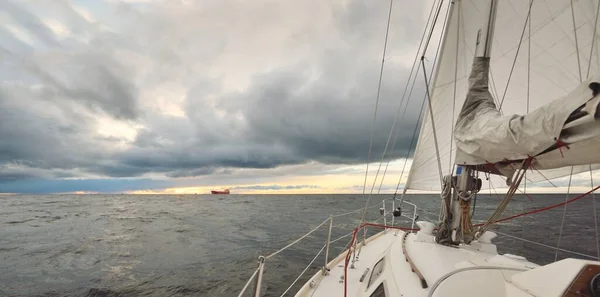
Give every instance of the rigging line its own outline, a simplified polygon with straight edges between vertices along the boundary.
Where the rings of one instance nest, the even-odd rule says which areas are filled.
[[[434,137],[434,144],[436,152],[439,176],[440,186],[443,182],[443,173],[442,168],[439,148],[437,134],[435,127],[435,123],[433,113],[431,96],[430,95],[430,87],[429,82],[427,76],[425,64],[425,54],[421,58],[421,63],[422,65],[426,88],[426,98],[428,102],[429,116],[430,114],[433,135]],[[447,10],[442,33],[440,37],[440,41],[438,45],[434,62],[432,65],[432,73],[434,68],[441,48],[444,41],[443,37],[446,36],[445,31],[447,28],[450,11],[455,7],[451,6],[455,3],[450,2],[450,6]],[[404,194],[407,191],[403,191]]]
[[[563,249],[555,247],[545,244],[533,241],[523,238],[511,235],[495,230],[494,231],[495,233],[514,239],[537,245],[555,250],[569,253],[589,258],[595,258],[595,256],[593,256],[573,251],[565,249]]]
[[[401,119],[400,126],[404,121],[406,112],[409,104],[412,97],[412,92],[413,92],[416,81],[417,76],[420,69],[419,65],[416,72],[409,92],[404,110]],[[388,160],[386,167],[386,169],[382,178],[379,189],[378,188],[378,193],[380,192],[387,169],[391,160]],[[394,150],[398,137],[400,130],[397,130],[392,146],[392,151]],[[407,156],[404,161],[403,170],[401,174],[402,175],[404,171],[405,166],[410,153],[410,148],[409,146],[409,151]],[[417,126],[420,119],[420,115],[419,114],[419,118],[417,121]]]
[[[360,208],[356,210],[352,211],[351,211],[344,213],[334,215],[330,215],[335,218],[335,217],[339,217],[355,213],[357,213],[363,210],[363,207]],[[372,205],[367,207],[367,209],[370,209],[375,207],[379,207],[381,205],[378,203],[376,203]]]
[[[384,46],[383,48],[382,59],[379,76],[378,87],[377,91],[375,107],[373,116],[373,120],[370,133],[370,137],[368,154],[363,188],[363,194],[365,194],[366,188],[366,184],[368,175],[368,171],[371,154],[374,130],[376,122],[376,118],[378,109],[378,105],[379,101],[382,82],[382,78],[384,67],[385,62],[385,58],[389,33],[389,30],[391,19],[393,0],[390,0],[390,4],[389,8],[387,24],[385,36]]]
[[[498,106],[500,105],[500,101],[494,78],[493,73],[491,70],[491,64],[490,67],[490,72],[489,70],[491,86],[491,91],[493,91],[492,98],[495,104]],[[503,116],[503,113],[500,109],[499,111]]]
[[[578,43],[576,23],[575,18],[573,1],[571,0],[570,3],[572,17],[573,29],[575,39],[575,43],[577,58],[578,65],[579,77],[580,82],[582,82],[582,77],[581,66]],[[566,215],[567,209],[567,204],[565,204],[562,217],[560,229],[557,244],[557,248],[559,248],[563,231],[564,223]],[[565,199],[566,202],[568,199],[571,185],[574,166],[571,166],[571,168],[567,192]],[[555,257],[554,261],[556,262],[558,257],[558,250],[555,251]]]
[[[352,235],[353,232],[352,231],[334,240],[330,241],[330,244],[334,243],[351,235]]]
[[[430,41],[434,31],[435,27],[435,25],[439,16],[442,7],[443,1],[443,0],[439,2],[439,4],[438,9],[434,18],[431,29],[424,47],[423,54],[422,56],[425,56],[425,52],[426,52]],[[452,0],[451,3],[452,5]]]
[[[536,170],[537,173],[542,176],[545,180],[546,181],[551,184],[554,188],[558,188],[559,187],[555,184],[549,179],[539,170],[532,165],[534,164],[529,165],[535,170]]]
[[[474,215],[476,207],[477,193],[475,193],[473,200],[473,210],[472,208],[471,219]]]
[[[595,20],[591,46],[590,50],[589,61],[587,70],[586,79],[589,78],[590,71],[591,67],[592,60],[592,56],[594,48],[596,35],[597,30],[598,18],[600,11],[600,0],[598,3]]]
[[[419,59],[419,55],[421,52],[421,48],[425,39],[425,35],[427,32],[427,28],[428,26],[436,6],[435,4],[436,0],[431,7],[427,21],[425,24],[425,28],[415,55],[412,66],[404,87],[404,91],[402,94],[402,99],[400,99],[400,107],[402,107],[406,97],[406,92],[412,78],[413,82],[408,94],[408,98],[402,112],[402,116],[400,116],[400,122],[399,126],[401,127],[404,121],[406,113],[413,89],[417,80],[417,76],[419,69],[418,67],[416,72],[413,78],[413,75],[415,68],[418,64]],[[388,167],[390,166],[391,158],[390,158],[385,166],[385,169],[377,190],[377,194],[381,193],[381,189],[383,186],[383,182],[387,173]],[[392,143],[391,155],[394,151],[396,147],[396,143],[398,140],[398,135],[400,134],[400,130],[396,130],[396,134]],[[396,126],[392,124],[392,130],[390,133],[394,130]]]
[[[238,297],[242,297],[249,286],[251,282],[255,277],[259,270],[258,268],[257,268],[248,280],[244,287],[242,289],[238,296]]]
[[[419,68],[417,68],[417,74],[416,72],[413,78],[413,75],[415,68],[418,64],[418,57],[421,52],[421,48],[427,32],[433,13],[435,9],[437,0],[435,0],[432,6],[417,50],[413,62],[410,73],[405,85],[402,97],[400,101],[400,105],[396,115],[390,131],[390,136],[393,132],[393,131],[397,126],[401,126],[404,120],[407,108],[410,101],[411,95],[415,85],[418,72]],[[408,87],[412,78],[413,82],[408,95],[408,99],[405,106],[400,119],[400,123],[401,124],[397,125],[396,121],[399,113],[405,100],[407,93]],[[379,194],[381,190],[391,159],[387,161],[385,169],[381,179],[377,194]],[[395,147],[399,133],[398,129],[392,142],[392,146],[390,154],[394,152]],[[378,174],[374,177],[376,181],[378,177]],[[384,150],[384,157],[387,151]],[[380,166],[384,158],[383,156],[381,161]],[[444,0],[440,0],[440,6],[442,1]],[[433,27],[436,24],[432,24]],[[387,149],[387,142],[386,147]]]
[[[596,193],[592,192],[592,205],[594,216],[596,244],[598,261],[599,260],[600,262],[600,246],[598,230],[598,224],[596,207],[595,198],[595,194]],[[593,177],[591,164],[589,165],[590,171],[590,177],[591,187],[594,188],[594,182]]]
[[[373,140],[374,130],[376,123],[376,117],[381,88],[382,83],[382,79],[385,61],[385,57],[387,48],[387,44],[389,35],[389,29],[391,21],[391,16],[393,5],[393,0],[390,0],[390,4],[388,14],[384,44],[380,71],[378,85],[375,110],[372,123],[370,135],[369,148],[365,173],[363,188],[363,196],[366,191],[366,186],[369,169],[369,164],[371,157],[371,153]],[[373,183],[371,190],[366,200],[364,209],[362,213],[361,218],[357,223],[358,226],[365,221],[366,208],[369,203],[373,190],[375,184],[381,168],[382,159],[377,170]],[[385,156],[385,152],[389,143],[389,136],[384,150],[383,157]],[[394,120],[396,120],[396,116]]]
[[[516,63],[521,46],[523,39],[531,13],[532,3],[533,5],[533,0],[531,0],[529,4],[529,8],[527,16],[518,45],[516,51],[515,56],[508,78],[502,98],[498,110],[501,110],[507,91],[510,84],[511,79]]]
[[[382,158],[377,169],[371,190],[367,198],[365,206],[368,204],[376,184],[378,176],[382,166],[390,139],[393,133],[394,127],[395,127],[398,115],[402,106],[402,101],[394,119],[394,123],[391,130],[386,143],[383,153]],[[419,50],[424,38],[427,31],[428,22],[426,23],[423,35],[419,44]],[[365,174],[365,182],[363,186],[363,193],[365,195],[368,170]],[[437,15],[431,26],[431,30],[430,35],[432,34],[435,27],[435,22],[437,19]],[[417,50],[417,56],[413,62],[413,66],[411,69],[411,74],[414,69],[414,66],[416,63],[419,52]],[[404,100],[404,95],[406,94],[406,90],[410,81],[410,75],[404,91],[402,100]],[[364,221],[365,215],[364,211],[358,224]],[[431,20],[431,12],[433,12],[433,8],[435,7],[435,0],[430,13],[430,16],[427,21]],[[439,1],[438,15],[442,4],[443,0]],[[385,173],[381,180],[382,184],[385,177]],[[390,2],[390,18],[391,16],[391,11],[392,7]],[[388,20],[388,30],[389,28],[389,18]],[[387,32],[386,34],[386,44],[387,42]],[[387,173],[387,165],[385,170]],[[416,79],[416,73],[415,75],[415,81]],[[380,84],[381,82],[381,76],[380,78]],[[368,163],[367,166],[368,169]]]
[[[561,240],[564,224],[567,208],[567,203],[565,203],[563,211],[562,219],[560,229],[557,245],[556,247],[559,248]],[[568,186],[567,193],[565,197],[565,202],[568,201],[570,190],[572,179],[573,170],[574,166],[571,166],[571,173],[570,173]],[[558,250],[556,250],[555,257],[554,261],[556,262],[558,257]]]
[[[381,168],[385,158],[386,152],[390,142],[390,140],[393,134],[393,127],[395,126],[397,117],[395,117],[393,125],[389,135],[388,136],[381,159],[372,184],[367,201],[367,204],[370,199],[370,198],[373,193]],[[361,220],[362,222],[364,219],[364,212]],[[382,178],[382,183],[383,181],[383,176]],[[400,111],[399,109],[398,112]]]
[[[360,207],[362,208],[356,210],[343,213],[335,215],[330,215],[335,218],[335,217],[339,217],[355,213],[359,213],[357,212],[363,211],[363,207]],[[379,206],[379,203],[377,203],[377,204],[369,206],[368,209],[372,208],[376,206]]]
[[[400,108],[405,101],[406,96],[408,88],[410,84],[411,78],[413,81],[403,113],[400,118],[400,122],[399,126],[401,126],[404,120],[406,112],[416,80],[419,68],[418,65],[418,58],[427,32],[427,28],[429,25],[432,17],[435,10],[437,0],[435,0],[431,7],[429,15],[419,43],[419,45],[414,58],[410,73],[405,85],[402,97],[400,101]],[[382,185],[387,172],[388,167],[391,160],[388,160],[379,186],[378,193],[381,191]],[[392,143],[391,153],[394,153],[395,146],[400,130],[397,130],[396,134]],[[416,66],[417,68],[417,73],[413,74]],[[396,126],[392,126],[392,130],[395,129]],[[389,132],[392,133],[392,131]]]
[[[514,215],[500,219],[497,220],[493,222],[494,224],[514,219],[523,216],[537,213],[545,211],[559,207],[576,201],[586,197],[587,196],[599,189],[600,189],[600,186],[596,186],[596,187],[585,193],[583,193],[567,201],[552,205],[545,207]],[[480,224],[473,225],[474,227],[481,226],[484,224],[482,223]]]
[[[393,200],[397,195],[398,189],[405,171],[408,159],[411,151],[419,129],[419,124],[424,113],[425,97],[424,97],[421,105],[419,113],[418,118],[415,124],[415,129],[411,138],[411,142],[407,154],[407,158],[405,158],[402,170],[394,193]],[[443,40],[444,34],[440,34],[438,44],[432,65],[431,71],[433,71],[439,56],[440,51],[442,47]],[[442,27],[444,31],[447,24],[450,11],[452,7],[453,2],[450,2],[445,18],[444,23]],[[404,200],[404,195],[406,192],[406,185],[404,186],[402,197],[401,195],[400,206]],[[426,68],[423,68],[424,73]],[[424,65],[423,59],[421,61]],[[411,92],[412,95],[412,89]]]
[[[443,177],[442,174],[442,168],[439,150],[437,134],[435,126],[435,123],[433,115],[432,105],[429,88],[429,83],[427,79],[427,76],[425,68],[424,59],[421,59],[425,81],[426,87],[426,98],[428,102],[429,115],[430,115],[431,122],[434,139],[435,148],[437,157],[438,168],[439,172],[440,184],[442,184]]]
[[[372,194],[375,187],[380,170],[385,158],[388,146],[389,146],[390,140],[393,134],[394,130],[395,127],[397,123],[397,119],[401,109],[402,105],[403,104],[401,104],[398,109],[395,118],[394,116],[394,121],[386,142],[384,149],[374,180],[369,194],[369,199]],[[386,164],[386,168],[382,177],[380,186],[378,192],[378,194],[381,187],[381,186],[385,177],[385,173],[387,172],[387,166]],[[408,101],[407,103],[404,110],[406,113],[406,107],[407,109]],[[391,146],[395,147],[395,142],[397,138]],[[414,88],[414,83],[416,80],[416,78],[413,82],[413,86]],[[362,220],[364,220],[364,213],[363,216]],[[411,88],[411,92],[412,94],[412,90]],[[392,151],[393,153],[393,148]],[[388,164],[389,166],[389,161]]]
[[[521,182],[525,172],[531,162],[530,158],[523,160],[522,164],[513,175],[513,181],[510,186],[507,192],[505,197],[496,209],[488,219],[477,231],[475,238],[478,238],[489,229],[491,225],[495,223],[511,200],[514,196],[516,190]]]
[[[527,75],[527,98],[526,113],[529,113],[530,105],[530,92],[531,70],[531,15],[530,15],[527,21],[528,27],[528,44]],[[533,0],[530,0],[530,6],[532,6]],[[526,186],[526,181],[528,180],[525,180],[525,188]]]
[[[413,92],[416,81],[417,76],[419,71],[421,67],[419,66],[416,71],[414,79],[410,89],[405,107],[401,121],[401,125],[405,117],[405,114],[407,110],[409,102],[412,97],[412,92]],[[407,162],[407,160],[410,155],[410,151],[412,147],[412,143],[413,143],[416,131],[413,134],[413,138],[411,138],[411,143],[409,147],[409,150],[405,159],[404,160],[403,168],[401,173],[401,177],[403,176],[404,172]],[[417,120],[415,129],[417,129],[420,119],[423,107],[421,107],[419,115]],[[398,129],[393,145],[394,148],[397,140],[397,137],[400,131]],[[398,188],[396,188],[396,192],[394,194],[394,200],[397,193]],[[380,189],[383,182],[383,178],[382,181],[380,185]],[[389,165],[389,160],[388,163]],[[387,170],[387,165],[386,168]]]
[[[517,192],[518,191],[522,194],[532,202],[534,201],[529,194],[528,195],[525,191],[521,191],[521,190],[517,188]],[[526,182],[525,178],[524,181]]]
[[[456,98],[457,84],[458,66],[459,54],[458,56],[459,51],[460,37],[460,30],[459,30],[461,18],[461,11],[460,7],[462,2],[458,2],[458,6],[457,8],[458,12],[457,17],[456,50],[455,57],[454,82],[453,90],[452,113],[452,119],[451,123],[454,124],[455,120],[455,112]],[[452,142],[453,137],[454,129],[451,129],[450,138],[450,149],[449,151],[452,155],[453,144],[453,140]],[[448,162],[449,162],[448,170],[451,174],[452,170],[452,156],[450,155]]]
[[[288,292],[297,282],[311,266],[315,261],[318,257],[323,251],[325,249],[326,245],[323,245],[323,246],[311,261],[298,276],[290,285],[280,296],[281,297],[285,296]]]
[[[528,49],[527,58],[528,56],[527,63],[527,98],[526,111],[527,115],[529,113],[530,105],[530,92],[531,70],[531,15],[529,15],[529,17],[527,21],[528,27]],[[527,170],[525,170],[524,177],[524,187],[523,194],[525,194],[526,196],[527,184]],[[532,6],[533,0],[530,0],[530,6]],[[521,209],[524,210],[524,204]]]
[[[577,32],[574,9],[573,0],[571,0],[570,3],[572,17],[573,29],[574,36],[575,40],[576,52],[578,64],[579,78],[580,82],[582,81],[582,77],[581,64],[579,50]]]
[[[491,180],[491,175],[488,175],[488,185],[490,198],[492,195],[492,185],[493,187]],[[494,190],[493,188],[494,192],[496,192],[495,188]]]
[[[598,17],[600,13],[600,2],[599,0],[597,7],[593,33],[588,65],[586,77],[588,80],[591,67],[592,59],[596,36],[598,20]],[[592,193],[592,207],[594,216],[595,236],[596,239],[597,257],[600,262],[600,245],[598,229],[598,225],[595,196],[595,193]],[[591,187],[594,188],[593,173],[591,163],[589,166],[590,179]]]
[[[276,251],[265,257],[265,261],[266,260],[276,255],[290,247],[297,243],[311,234],[317,230],[326,223],[329,222],[329,218],[328,218],[320,224],[310,231],[294,241],[282,248]]]
[[[393,157],[388,155],[389,158],[387,162],[377,191],[377,194],[380,194],[383,183],[389,167],[389,165]],[[395,147],[396,142],[399,135],[399,131],[401,130],[397,130],[393,140],[392,143],[391,153],[389,154],[393,154]]]
[[[597,186],[585,193],[583,193],[571,199],[564,202],[537,209],[503,218],[504,219],[499,219],[493,222],[494,224],[514,219],[523,216],[537,213],[549,210],[568,204],[584,198],[599,189],[600,189],[600,186]],[[478,227],[484,225],[484,223],[474,224],[473,227]]]
[[[413,145],[416,138],[417,133],[419,125],[419,122],[422,116],[424,107],[426,101],[424,97],[421,106],[417,121],[415,125],[415,129],[414,129],[410,144],[409,145],[409,149],[407,154],[407,158],[405,158],[400,177],[399,177],[395,192],[393,197],[395,198],[397,194],[402,178],[404,174],[408,158],[409,157],[412,150]]]

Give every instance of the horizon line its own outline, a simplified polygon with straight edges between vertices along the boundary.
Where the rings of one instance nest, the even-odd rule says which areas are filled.
[[[350,192],[346,193],[326,193],[328,192],[320,193],[238,193],[222,194],[200,193],[137,193],[115,192],[83,193],[64,192],[46,193],[0,193],[0,196],[24,196],[31,195],[29,196],[50,195],[87,195],[91,196],[96,195],[115,195],[148,196],[152,195],[153,196],[159,195],[168,196],[196,196],[200,195],[205,196],[218,196],[241,195],[317,195],[362,195],[366,196],[373,195],[393,195],[396,193],[354,193]],[[550,194],[583,194],[588,192],[586,191],[576,192],[573,191],[569,192],[541,192],[517,193],[514,195],[520,195],[541,194],[545,195]],[[412,193],[406,193],[409,195],[428,195],[439,194],[439,192],[416,192]],[[488,196],[492,196],[505,195],[505,193],[478,193]],[[397,196],[401,196],[401,194],[397,194]]]

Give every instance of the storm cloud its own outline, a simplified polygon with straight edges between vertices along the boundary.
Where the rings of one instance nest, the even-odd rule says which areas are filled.
[[[381,60],[389,2],[359,0],[239,3],[234,1],[99,1],[95,2],[63,1],[24,3],[9,0],[0,2],[2,13],[0,79],[0,181],[6,183],[28,179],[91,178],[180,178],[216,174],[232,174],[239,168],[267,169],[314,162],[322,164],[360,164],[366,161]],[[430,3],[412,3],[409,11],[397,2],[393,13],[371,159],[380,159],[394,117],[397,110]],[[391,158],[406,156],[423,97],[423,85],[418,82],[406,117],[399,128],[397,144]]]

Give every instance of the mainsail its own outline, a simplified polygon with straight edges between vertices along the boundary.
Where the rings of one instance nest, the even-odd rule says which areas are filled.
[[[453,3],[448,18],[436,73],[431,89],[431,109],[434,120],[426,110],[406,188],[420,190],[440,190],[440,177],[436,145],[436,139],[443,176],[451,173],[454,164],[482,165],[537,156],[533,166],[539,170],[527,173],[527,179],[532,182],[569,175],[573,164],[573,174],[589,170],[589,164],[600,163],[600,138],[583,130],[572,129],[573,135],[561,134],[565,121],[573,111],[593,97],[588,85],[592,81],[600,82],[599,36],[596,29],[598,1],[587,0],[571,1],[558,0],[502,1],[498,3],[490,64],[490,91],[495,105],[501,114],[491,108],[480,110],[476,122],[459,117],[469,90],[469,80],[474,60],[476,44],[485,15],[479,12],[491,9],[488,1],[460,0]],[[570,145],[564,148],[560,137],[569,137]],[[477,104],[472,111],[483,106]],[[595,170],[600,165],[591,165]]]

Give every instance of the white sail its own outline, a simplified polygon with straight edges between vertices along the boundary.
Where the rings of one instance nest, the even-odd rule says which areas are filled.
[[[455,164],[479,165],[476,171],[468,168],[452,178],[446,177],[440,225],[425,221],[416,221],[420,229],[415,233],[394,226],[386,226],[385,200],[382,209],[383,225],[364,224],[384,230],[357,244],[361,228],[355,229],[347,251],[328,263],[329,238],[325,247],[325,265],[297,292],[296,297],[345,296],[425,296],[436,297],[459,296],[468,297],[551,296],[600,295],[597,284],[599,262],[574,259],[557,260],[559,253],[568,252],[593,259],[600,257],[566,250],[559,243],[556,248],[539,243],[555,252],[555,263],[540,266],[519,255],[498,253],[497,246],[492,241],[497,234],[488,230],[487,223],[473,235],[469,212],[472,194],[477,192],[472,173],[484,171],[482,167],[491,165],[498,170],[498,162],[506,158],[514,162],[532,153],[536,156],[535,165],[545,169],[544,175],[551,177],[569,174],[572,168],[563,169],[565,165],[586,164],[573,168],[574,172],[586,170],[593,161],[600,162],[600,130],[597,115],[600,98],[600,83],[595,94],[591,94],[582,65],[575,60],[576,77],[572,76],[573,67],[569,66],[576,47],[571,47],[568,27],[563,15],[574,2],[577,12],[572,15],[582,18],[596,6],[588,0],[537,1],[540,11],[533,14],[532,37],[541,34],[539,43],[534,46],[537,37],[532,39],[532,57],[517,66],[514,88],[509,88],[503,107],[504,114],[499,113],[487,87],[490,62],[489,53],[492,48],[491,70],[502,90],[506,84],[520,36],[519,31],[528,13],[528,0],[470,0],[454,0],[449,26],[443,44],[442,58],[434,88],[432,107],[426,114],[408,184],[409,189],[432,190],[439,189],[440,166],[447,175]],[[495,47],[479,47],[474,60],[475,42],[478,29],[483,25],[487,29],[479,36],[486,41],[494,26],[503,32],[494,36]],[[255,295],[259,296],[265,257],[260,257]],[[496,220],[514,193],[510,191],[490,220]],[[554,148],[555,138],[573,144],[563,152]],[[570,115],[584,103],[586,114],[574,120]],[[529,75],[519,76],[523,66],[532,65],[531,85],[529,89]],[[589,19],[575,22],[579,34],[584,34]],[[417,206],[402,200],[399,205],[414,206],[413,217],[405,217],[414,223],[417,219]],[[597,58],[594,54],[590,71],[599,79]],[[536,242],[497,232],[502,235],[531,244]],[[595,39],[583,39],[583,53]],[[493,22],[496,10],[492,3],[500,2],[497,21]],[[539,45],[550,39],[552,34],[560,35],[552,43]],[[330,234],[334,216],[320,224],[330,223]],[[544,178],[532,174],[532,180]],[[314,229],[293,243],[311,234]],[[443,160],[438,162],[438,150]]]
[[[497,105],[505,116],[535,113],[542,114],[536,110],[562,98],[574,105],[576,100],[590,99],[592,95],[585,82],[595,77],[600,79],[599,38],[594,37],[598,2],[590,0],[571,1],[557,0],[534,0],[531,9],[531,23],[526,25],[531,1],[507,0],[498,3],[490,66],[490,91]],[[453,129],[468,92],[468,79],[474,59],[477,36],[480,27],[485,21],[481,12],[490,9],[488,1],[456,0],[448,19],[447,34],[442,45],[438,67],[431,90],[431,105],[434,121],[426,110],[406,188],[421,190],[440,190],[440,179],[434,134],[436,135],[443,175],[450,174],[454,165],[457,146],[454,142]],[[568,164],[586,164],[573,167],[573,173],[589,170],[588,160],[575,160],[583,155],[596,155],[600,147],[600,141],[596,136],[588,141],[572,145],[570,150],[565,148],[545,155],[545,165],[539,164],[538,169],[555,168],[543,171],[543,175],[533,172],[527,173],[528,180],[534,182],[569,175],[572,167],[554,168]],[[527,157],[524,153],[511,150],[512,154],[503,156],[502,150],[490,145],[482,150],[495,152],[486,155],[489,159],[479,156],[460,154],[460,163],[475,164],[489,162],[494,163],[504,159]],[[540,141],[534,137],[525,146],[537,149],[553,141],[553,137]],[[539,131],[544,131],[547,135],[532,133],[540,138],[556,134],[556,131],[545,131],[546,123],[529,123],[537,125]],[[553,112],[560,108],[560,104],[556,103]],[[436,133],[432,133],[434,122]],[[540,116],[535,119],[541,119],[546,117]]]

